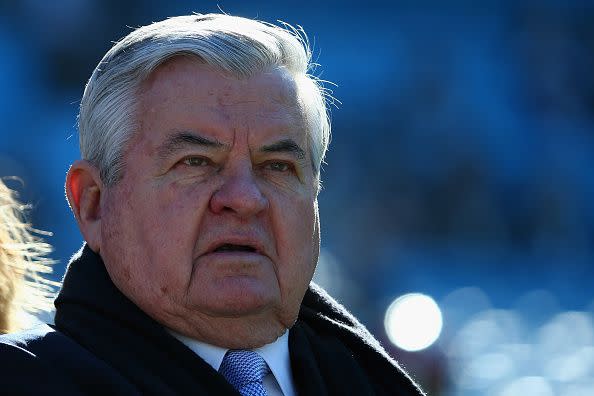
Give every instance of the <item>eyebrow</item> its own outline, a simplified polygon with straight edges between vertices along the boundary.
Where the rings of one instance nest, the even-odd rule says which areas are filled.
[[[268,153],[273,153],[284,152],[293,154],[299,159],[304,159],[306,154],[304,150],[292,139],[284,139],[279,141],[272,144],[263,146],[258,151]]]
[[[158,147],[158,154],[160,158],[167,158],[172,154],[189,146],[199,146],[213,148],[221,148],[226,146],[216,139],[210,139],[192,132],[183,131],[181,132],[177,132],[168,137],[166,141]]]

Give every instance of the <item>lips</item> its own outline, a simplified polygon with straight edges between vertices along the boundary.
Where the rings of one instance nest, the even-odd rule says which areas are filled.
[[[213,253],[230,252],[256,252],[257,250],[254,246],[238,244],[224,243],[218,247],[213,250]]]
[[[260,239],[242,236],[229,236],[225,237],[219,237],[209,243],[207,248],[204,252],[204,254],[224,254],[253,253],[266,255],[263,245],[259,240]]]
[[[208,239],[204,247],[196,258],[194,268],[198,268],[201,271],[211,271],[208,276],[215,276],[221,279],[225,278],[244,279],[263,276],[263,271],[271,265],[272,259],[269,255],[271,251],[268,247],[267,239],[259,238],[259,234],[235,234],[219,234]]]

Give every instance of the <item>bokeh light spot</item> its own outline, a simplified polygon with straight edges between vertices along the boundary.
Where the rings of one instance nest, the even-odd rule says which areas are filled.
[[[410,293],[400,297],[391,303],[386,312],[384,323],[387,334],[391,342],[400,348],[409,351],[418,351],[427,348],[435,342],[441,333],[443,323],[441,311],[436,303],[431,297],[417,293]]]

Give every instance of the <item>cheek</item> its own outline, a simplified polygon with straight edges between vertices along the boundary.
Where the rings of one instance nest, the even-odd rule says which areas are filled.
[[[99,252],[104,262],[109,275],[119,290],[132,299],[136,301],[138,296],[146,294],[140,291],[137,285],[146,281],[146,273],[140,265],[147,262],[145,254],[146,252],[139,248],[141,241],[136,239],[136,233],[133,233],[135,220],[127,202],[122,200],[120,206],[115,202],[107,205],[102,218],[102,244]]]
[[[279,257],[278,270],[281,289],[285,294],[302,293],[310,282],[317,260],[319,245],[319,231],[315,201],[313,201],[309,200],[298,200],[286,206],[277,212],[275,224],[275,235]]]
[[[171,184],[164,188],[156,188],[141,198],[150,203],[140,203],[144,206],[139,215],[143,217],[139,219],[139,229],[141,233],[142,245],[151,252],[153,260],[157,263],[163,263],[159,266],[161,271],[185,270],[191,263],[198,238],[198,231],[205,211],[207,207],[207,192],[195,186]]]
[[[154,186],[139,197],[142,215],[142,220],[150,234],[154,234],[157,240],[165,241],[173,239],[178,243],[191,240],[195,233],[207,207],[209,194],[207,189],[195,184],[172,183],[165,186]]]
[[[137,288],[144,284],[156,292],[168,293],[187,282],[190,273],[199,224],[206,205],[200,197],[206,194],[188,185],[183,186],[172,184],[166,187],[154,185],[136,188],[133,195],[123,192],[107,202],[102,230],[102,239],[105,244],[105,252],[110,254],[103,258],[108,262],[118,263],[118,268],[111,268],[110,272],[124,282],[136,283]]]
[[[100,252],[104,259],[123,257],[128,260],[128,255],[135,246],[132,236],[128,231],[132,226],[134,220],[131,216],[133,204],[129,193],[125,191],[120,193],[114,193],[110,192],[106,199],[101,211],[101,243]],[[125,247],[129,245],[131,249]]]

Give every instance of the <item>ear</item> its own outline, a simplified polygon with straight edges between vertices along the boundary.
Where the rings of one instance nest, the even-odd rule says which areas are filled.
[[[103,185],[100,176],[99,170],[89,162],[85,160],[77,160],[71,166],[67,174],[65,187],[67,197],[70,207],[73,212],[81,232],[84,238],[91,249],[97,253],[99,253],[101,245],[101,196],[103,189]]]

